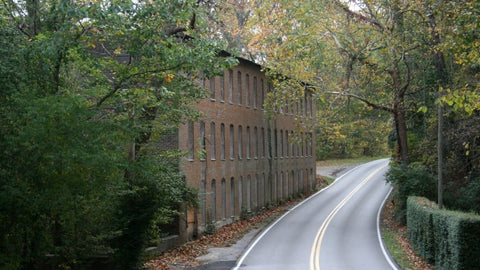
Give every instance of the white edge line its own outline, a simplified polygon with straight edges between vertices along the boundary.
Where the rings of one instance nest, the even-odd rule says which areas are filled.
[[[385,247],[383,239],[381,233],[381,214],[384,208],[385,204],[393,189],[391,186],[390,189],[385,197],[378,210],[377,215],[377,234],[381,249],[384,256],[391,267],[391,268],[395,270],[399,270],[400,269],[396,263],[396,262],[392,261],[392,258],[389,252]]]
[[[248,255],[255,246],[268,232],[273,227],[292,211],[298,207],[302,205],[318,195],[322,192],[328,189],[332,186],[338,181],[346,175],[367,163],[356,166],[339,177],[335,179],[335,181],[326,187],[320,190],[305,200],[294,206],[294,207],[290,209],[266,229],[263,231],[261,235],[256,238],[256,239],[238,261],[236,265],[232,270],[238,270],[241,266],[243,262]]]

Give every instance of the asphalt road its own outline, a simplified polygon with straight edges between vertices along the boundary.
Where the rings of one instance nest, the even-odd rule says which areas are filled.
[[[312,196],[302,203],[297,205],[260,234],[237,262],[233,269],[292,270],[298,269],[323,270],[361,269],[376,270],[396,269],[394,263],[391,262],[383,248],[379,236],[377,222],[379,210],[390,190],[390,186],[386,184],[384,176],[388,165],[388,160],[384,159],[364,164],[349,171],[337,179],[334,184]]]

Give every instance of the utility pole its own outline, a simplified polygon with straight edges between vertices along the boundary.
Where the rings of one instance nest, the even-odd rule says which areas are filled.
[[[437,162],[437,177],[438,175],[437,192],[438,205],[441,209],[443,206],[443,137],[443,128],[444,120],[442,103],[441,99],[443,95],[443,92],[449,82],[448,74],[447,69],[445,65],[445,61],[444,56],[441,50],[433,50],[433,58],[436,70],[439,86],[437,110],[438,123],[437,138],[438,136],[437,145],[437,154],[438,158]],[[429,19],[430,29],[431,27],[432,43],[433,47],[438,46],[441,42],[440,34],[437,30],[437,25],[435,17],[432,8],[425,2],[425,8]]]
[[[438,166],[437,164],[438,186],[438,195],[437,193],[438,204],[439,208],[443,208],[443,152],[443,125],[444,119],[443,114],[443,110],[442,106],[441,101],[442,92],[439,92],[439,98],[437,106],[438,106],[438,127],[437,134],[438,138],[437,142],[437,146]]]

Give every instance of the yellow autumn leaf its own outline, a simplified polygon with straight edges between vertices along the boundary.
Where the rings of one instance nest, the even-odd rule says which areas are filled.
[[[166,82],[169,83],[172,81],[175,76],[174,74],[167,74],[166,78],[165,79]]]

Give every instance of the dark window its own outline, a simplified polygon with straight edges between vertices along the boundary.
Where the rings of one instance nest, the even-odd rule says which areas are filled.
[[[245,91],[245,101],[246,107],[249,107],[250,105],[250,79],[249,74],[246,74]]]
[[[233,217],[235,216],[235,184],[233,176],[230,181],[230,186],[231,190],[230,191],[230,216]]]
[[[211,94],[210,96],[211,100],[215,100],[215,78],[217,77],[213,77],[211,78],[210,79],[210,88]]]
[[[257,109],[257,106],[258,92],[257,77],[254,76],[253,81],[253,108],[256,109]]]
[[[226,181],[227,180],[223,179],[221,181],[221,193],[222,209],[221,208],[222,214],[222,219],[226,219],[226,199],[227,201],[226,194]]]
[[[225,89],[224,78],[222,75],[220,78],[219,76],[220,88],[219,86],[220,94],[220,101],[223,102],[224,102],[225,98]]]
[[[188,159],[193,160],[194,158],[194,123],[190,121],[189,123],[188,121]]]
[[[205,130],[205,123],[202,121],[200,121],[200,143],[201,149],[200,158],[201,160],[205,160],[206,156],[206,147]]]
[[[240,71],[238,71],[237,74],[237,84],[238,100],[238,104],[241,105],[242,103],[242,94],[243,96],[242,89],[242,75]]]
[[[280,157],[283,157],[284,155],[284,143],[283,130],[280,130]]]
[[[252,153],[250,153],[251,140],[250,127],[247,126],[246,130],[247,136],[246,149],[246,153],[247,159],[250,159],[250,154]]]
[[[242,153],[243,147],[243,135],[242,126],[239,126],[238,129],[238,158],[241,159],[242,159],[243,151]]]
[[[261,98],[260,100],[262,110],[264,108],[265,94],[264,80],[262,79],[260,80],[261,88]]]
[[[220,152],[221,150],[220,155],[221,160],[224,160],[225,158],[225,126],[222,122],[220,130],[220,147],[221,145]]]
[[[230,159],[234,160],[234,126],[232,125],[230,125],[229,143],[230,153],[229,152],[230,156]]]
[[[216,158],[216,148],[215,129],[215,123],[213,122],[211,122],[210,128],[211,126],[210,144],[211,160],[215,160]]]
[[[211,201],[212,215],[211,220],[215,222],[216,220],[216,182],[214,178],[211,183],[211,194],[212,192]]]
[[[257,127],[254,127],[254,157],[257,158],[258,158],[258,150],[259,146],[258,139],[258,132]]]
[[[234,75],[233,74],[233,70],[229,70],[228,89],[229,89],[228,98],[230,104],[233,104],[233,79]]]

